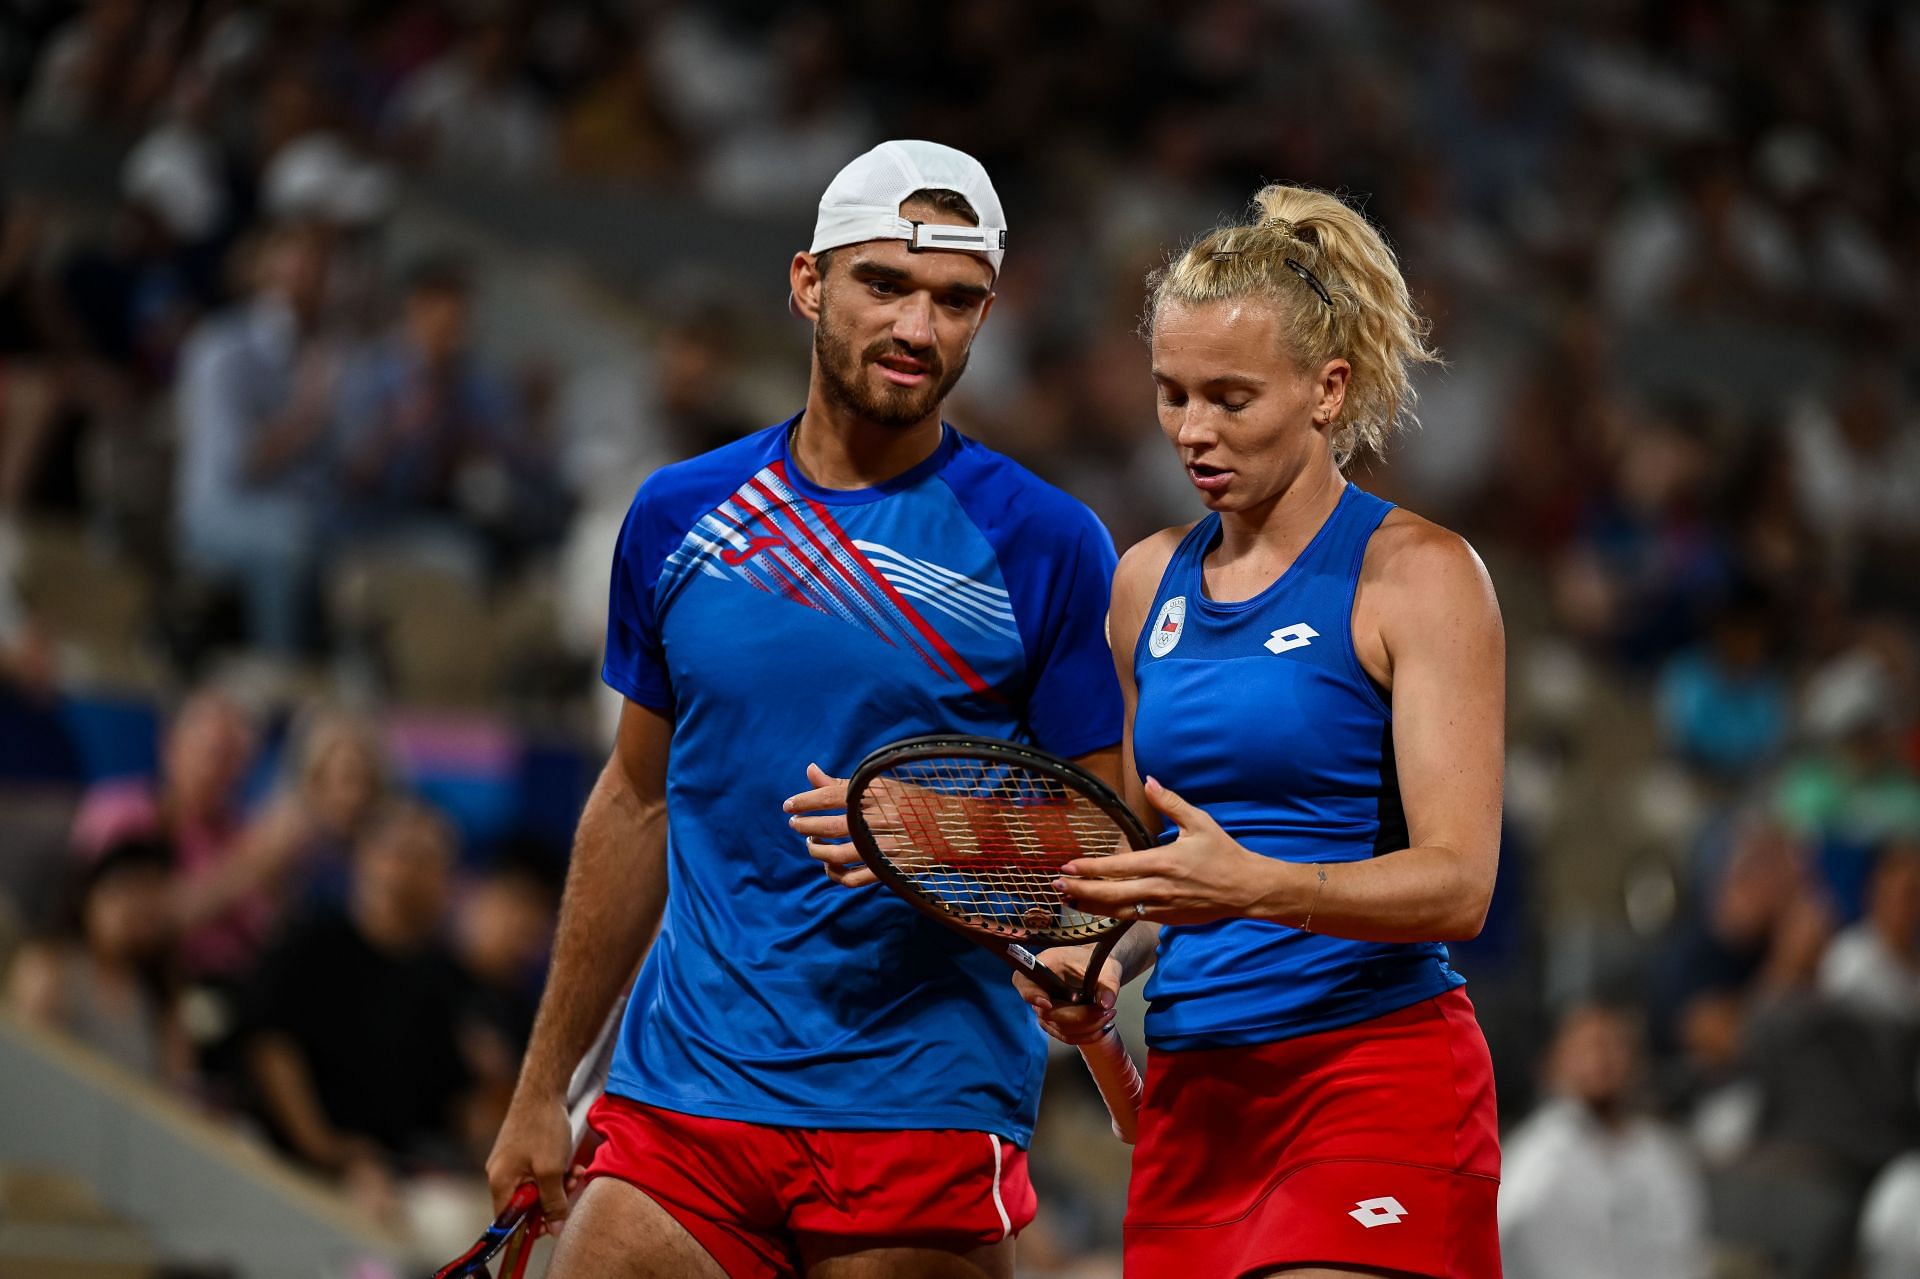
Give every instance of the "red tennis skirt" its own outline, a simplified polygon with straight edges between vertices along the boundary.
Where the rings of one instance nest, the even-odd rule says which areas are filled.
[[[1285,1266],[1356,1267],[1447,1279],[1498,1279],[1501,1273],[1496,1212],[1499,1166],[1495,1096],[1489,1053],[1464,989],[1456,990],[1356,1025],[1255,1046],[1178,1052],[1150,1052],[1139,1141],[1132,1160],[1124,1255],[1128,1279],[1237,1279]]]

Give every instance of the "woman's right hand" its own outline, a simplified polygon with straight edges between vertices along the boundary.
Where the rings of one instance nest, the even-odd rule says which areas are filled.
[[[1100,1038],[1113,1018],[1123,974],[1119,962],[1109,955],[1103,966],[1092,1002],[1085,1004],[1061,1004],[1022,973],[1015,972],[1013,981],[1021,996],[1035,1008],[1041,1026],[1051,1037],[1071,1045],[1087,1043]],[[1065,980],[1070,987],[1079,989],[1094,947],[1087,945],[1078,947],[1057,947],[1040,952],[1037,957],[1040,963]]]

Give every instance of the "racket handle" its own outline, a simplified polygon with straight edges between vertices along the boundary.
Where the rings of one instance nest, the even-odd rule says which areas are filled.
[[[1138,1117],[1144,1090],[1142,1077],[1117,1031],[1109,1024],[1099,1039],[1079,1046],[1082,1055],[1110,1114],[1114,1135],[1127,1144],[1134,1145],[1138,1135]]]
[[[533,1249],[533,1244],[545,1228],[542,1222],[524,1223],[509,1243],[501,1259],[499,1269],[499,1279],[524,1279]]]

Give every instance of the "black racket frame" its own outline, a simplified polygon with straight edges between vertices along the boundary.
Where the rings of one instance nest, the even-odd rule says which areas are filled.
[[[946,911],[897,871],[879,848],[859,811],[860,798],[876,777],[903,764],[926,758],[959,757],[1017,765],[1048,774],[1083,794],[1113,820],[1134,849],[1146,849],[1155,843],[1145,826],[1114,789],[1078,765],[1038,748],[1000,739],[956,734],[930,734],[898,740],[876,749],[859,762],[848,781],[847,810],[851,840],[863,863],[898,895],[919,910],[994,952],[1057,1000],[1077,1004],[1091,1003],[1105,961],[1135,921],[1109,920],[1111,926],[1098,934],[1078,990],[1038,960],[1031,935],[971,924]],[[1085,940],[1042,943],[1037,949],[1086,944]]]

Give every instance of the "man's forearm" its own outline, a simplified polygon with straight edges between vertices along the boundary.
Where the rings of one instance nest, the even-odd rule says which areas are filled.
[[[518,1086],[523,1093],[562,1095],[580,1059],[590,1050],[612,1005],[638,965],[658,925],[667,895],[665,799],[637,796],[614,761],[603,772],[587,802],[578,828],[559,919],[551,967]]]

